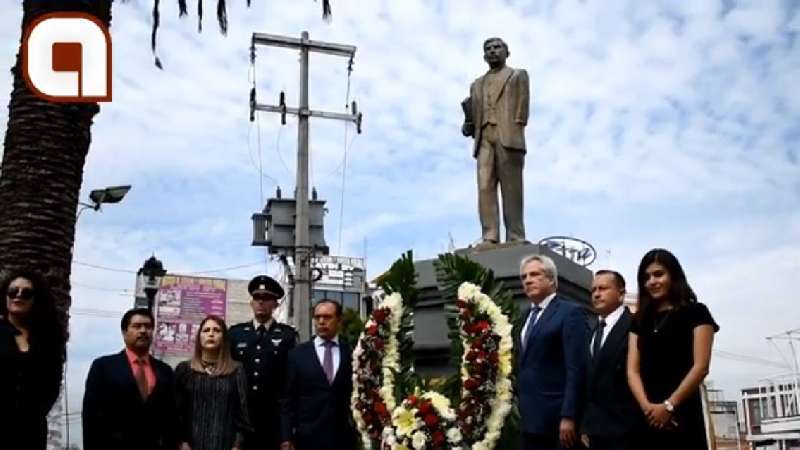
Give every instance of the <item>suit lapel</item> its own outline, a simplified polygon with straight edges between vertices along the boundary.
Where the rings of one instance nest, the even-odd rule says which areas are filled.
[[[627,331],[630,325],[631,315],[629,311],[625,308],[622,314],[608,335],[605,342],[600,349],[598,357],[594,358],[594,365],[599,365],[617,352],[627,335]]]
[[[316,344],[314,336],[307,344],[306,357],[310,366],[314,368],[314,371],[317,375],[325,384],[329,384],[320,360],[317,354]]]
[[[536,338],[540,331],[556,313],[560,305],[559,306],[558,296],[555,296],[541,314],[535,324],[528,324],[534,327],[529,338],[526,342],[524,348],[523,358],[526,357]]]
[[[347,378],[351,376],[351,365],[350,361],[351,355],[348,344],[340,340],[339,345],[340,358],[338,370],[334,376],[334,380],[333,385],[336,385],[342,382],[343,378]]]
[[[501,82],[500,87],[497,91],[495,98],[492,100],[496,103],[502,94],[509,80],[515,71],[508,67],[504,67],[500,73],[500,78]]]
[[[143,401],[140,394],[125,350],[124,350],[118,354],[115,361],[115,369],[114,371],[119,378],[123,392],[135,398],[140,402]]]

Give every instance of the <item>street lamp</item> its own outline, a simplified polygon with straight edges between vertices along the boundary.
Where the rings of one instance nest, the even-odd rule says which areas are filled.
[[[152,312],[156,295],[160,287],[160,284],[163,277],[167,272],[163,267],[163,263],[153,255],[144,262],[143,266],[139,270],[137,274],[138,276],[142,277],[144,284],[144,292],[147,298],[147,308]]]
[[[77,215],[78,218],[83,210],[92,209],[96,211],[100,210],[102,204],[119,203],[131,188],[131,185],[122,185],[120,186],[111,186],[101,189],[92,190],[89,195],[89,198],[92,203],[79,202],[79,205],[82,206]]]

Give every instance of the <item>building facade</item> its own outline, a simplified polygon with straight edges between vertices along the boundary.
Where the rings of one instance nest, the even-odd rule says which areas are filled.
[[[800,391],[798,387],[800,380],[800,374],[795,373],[770,378],[753,387],[743,389],[741,402],[745,423],[746,438],[751,450],[800,450]]]

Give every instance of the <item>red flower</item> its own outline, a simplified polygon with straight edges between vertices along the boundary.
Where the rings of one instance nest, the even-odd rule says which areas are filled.
[[[499,361],[499,357],[497,352],[491,352],[488,358],[491,364],[497,364]]]
[[[388,412],[386,405],[382,402],[377,402],[373,404],[373,408],[378,415],[383,416],[387,416]]]
[[[370,423],[372,420],[372,414],[368,412],[365,412],[362,416],[363,420],[367,423]]]
[[[421,414],[426,414],[430,412],[431,410],[431,406],[432,406],[430,401],[424,401],[419,405],[419,410]]]
[[[407,400],[410,406],[412,407],[416,406],[418,400],[416,396],[414,395],[409,395],[407,398]]]
[[[443,432],[441,431],[437,431],[433,433],[432,438],[433,442],[436,444],[442,444],[445,440],[445,436]]]
[[[464,381],[464,385],[465,389],[470,390],[474,390],[478,388],[480,384],[478,381],[473,378],[468,378],[468,379]]]
[[[425,424],[429,427],[433,427],[437,425],[439,421],[438,417],[432,414],[428,414],[424,416],[424,420]]]
[[[369,326],[368,326],[366,330],[368,335],[375,336],[378,334],[378,327],[374,324]]]
[[[479,321],[474,325],[475,329],[481,332],[488,330],[491,326],[489,322],[485,320],[480,320],[482,321]]]
[[[458,308],[463,309],[467,306],[467,303],[465,301],[458,299],[460,300],[456,300],[455,304]]]
[[[380,351],[381,350],[384,348],[384,342],[382,339],[378,338],[374,341],[373,345],[375,349]]]
[[[386,320],[387,314],[384,309],[378,309],[373,312],[373,317],[377,323],[382,323]]]

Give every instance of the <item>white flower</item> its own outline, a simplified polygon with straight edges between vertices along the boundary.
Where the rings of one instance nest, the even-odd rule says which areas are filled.
[[[462,436],[460,431],[457,427],[453,427],[448,430],[446,434],[447,438],[449,442],[454,444],[458,443],[462,440]]]
[[[424,449],[426,445],[427,439],[426,435],[420,431],[416,431],[412,436],[412,445],[416,450],[420,450]]]

